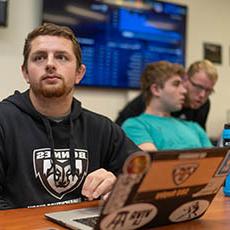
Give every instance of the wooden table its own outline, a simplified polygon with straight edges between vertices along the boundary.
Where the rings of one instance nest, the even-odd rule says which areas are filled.
[[[64,205],[58,206],[37,208],[27,209],[16,209],[12,210],[0,211],[0,230],[38,230],[58,230],[65,229],[60,226],[47,220],[44,216],[44,213],[56,211],[67,210],[78,208],[93,206],[98,205],[95,201],[93,202],[86,202],[79,204]],[[214,230],[225,230],[230,229],[230,197],[224,197],[221,189],[206,213],[201,219],[179,224],[175,224],[154,229],[165,230],[191,230],[195,229],[197,230],[201,229]]]

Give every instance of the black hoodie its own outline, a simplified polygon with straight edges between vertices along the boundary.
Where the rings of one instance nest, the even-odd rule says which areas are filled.
[[[124,161],[130,153],[138,150],[136,146],[127,138],[119,127],[107,118],[101,115],[94,113],[82,108],[80,102],[74,99],[72,105],[71,114],[62,121],[58,122],[50,120],[36,111],[31,102],[28,95],[28,91],[21,93],[16,90],[15,94],[0,102],[0,209],[45,205],[49,204],[79,201],[81,197],[81,191],[84,180],[87,174],[99,168],[103,168],[117,174],[122,167]]]

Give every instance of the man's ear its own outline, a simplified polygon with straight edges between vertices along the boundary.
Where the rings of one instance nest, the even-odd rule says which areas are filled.
[[[80,82],[83,78],[86,71],[86,66],[84,64],[80,64],[82,65],[76,70],[76,74],[75,83],[77,84],[81,83]]]
[[[150,89],[152,93],[152,95],[156,97],[159,96],[160,91],[160,87],[156,84],[155,83],[151,85]]]
[[[21,66],[21,70],[24,77],[24,78],[28,84],[30,83],[29,80],[28,74],[28,70],[23,66]]]

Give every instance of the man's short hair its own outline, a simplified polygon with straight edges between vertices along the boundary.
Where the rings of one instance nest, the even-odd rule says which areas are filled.
[[[56,25],[57,24],[48,23],[44,23],[44,24],[36,28],[31,32],[30,32],[25,40],[25,42],[23,52],[24,59],[22,67],[23,68],[27,70],[27,67],[29,54],[31,50],[31,44],[33,40],[39,36],[45,36],[45,35],[61,37],[65,38],[71,41],[73,45],[73,50],[76,57],[77,65],[77,67],[80,67],[82,61],[81,58],[81,49],[79,44],[73,32],[69,27]]]
[[[206,73],[208,77],[212,82],[216,82],[218,79],[218,74],[216,69],[214,65],[211,61],[207,60],[200,60],[202,61],[197,61],[190,65],[187,71],[187,76],[190,78],[192,78],[194,74],[199,73],[197,72],[204,71]]]
[[[166,81],[175,75],[180,75],[178,76],[184,77],[185,73],[185,71],[182,65],[172,63],[165,61],[161,61],[153,63],[147,64],[141,76],[141,89],[144,96],[145,101],[146,105],[148,105],[152,97],[151,86],[153,84],[155,84],[160,87],[163,88]]]

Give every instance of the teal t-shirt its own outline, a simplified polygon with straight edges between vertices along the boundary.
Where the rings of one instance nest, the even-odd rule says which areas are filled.
[[[162,117],[144,113],[134,118],[130,118],[123,123],[122,128],[131,140],[138,145],[148,142],[152,143],[156,146],[158,150],[175,149],[197,148],[202,147],[211,147],[212,145],[208,137],[205,132],[197,123],[189,121],[183,120],[178,119],[173,117]]]

